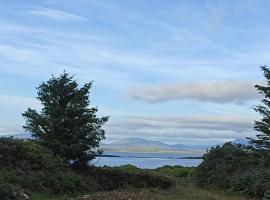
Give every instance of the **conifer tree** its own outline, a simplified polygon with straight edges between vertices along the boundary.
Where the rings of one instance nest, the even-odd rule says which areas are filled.
[[[258,137],[254,138],[249,138],[251,143],[255,144],[258,148],[263,149],[270,149],[270,69],[266,66],[262,66],[261,68],[263,72],[264,76],[266,80],[266,84],[265,86],[259,85],[255,85],[255,87],[258,91],[263,97],[261,101],[262,103],[263,104],[257,106],[254,110],[260,114],[261,116],[262,114],[262,119],[258,121],[255,121],[254,125],[254,129],[258,132],[256,136]]]
[[[71,76],[65,72],[58,77],[53,77],[46,82],[41,83],[37,88],[38,94],[37,98],[41,103],[43,107],[40,113],[35,110],[29,108],[21,115],[26,119],[26,123],[23,127],[26,131],[30,132],[35,140],[52,151],[54,154],[62,156],[67,164],[76,166],[81,165],[86,165],[90,160],[95,158],[101,151],[98,150],[100,141],[105,138],[105,132],[102,128],[102,126],[108,119],[108,117],[97,117],[97,113],[98,109],[95,107],[90,107],[89,93],[93,82],[87,83],[80,88],[77,81]]]

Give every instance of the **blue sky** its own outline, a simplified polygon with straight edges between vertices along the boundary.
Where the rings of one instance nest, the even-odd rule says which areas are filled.
[[[40,82],[48,80],[52,74],[58,74],[65,70],[73,74],[82,83],[93,80],[94,84],[91,95],[92,105],[100,107],[100,115],[112,116],[106,127],[107,141],[130,137],[140,137],[174,143],[196,144],[217,143],[232,140],[236,138],[255,135],[252,129],[252,121],[260,117],[251,109],[259,103],[259,97],[253,87],[254,83],[262,83],[263,79],[259,66],[269,64],[270,60],[269,10],[270,2],[266,0],[204,0],[200,1],[190,0],[173,0],[169,1],[159,0],[80,0],[74,1],[68,0],[20,1],[11,0],[0,2],[0,133],[1,134],[22,132],[23,119],[20,114],[28,107],[40,109],[39,103],[35,100],[36,92],[35,88]]]

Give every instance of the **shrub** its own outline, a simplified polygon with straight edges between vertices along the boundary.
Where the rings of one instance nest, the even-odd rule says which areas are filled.
[[[82,173],[87,177],[91,177],[99,183],[100,190],[111,190],[115,189],[128,187],[143,188],[154,188],[167,189],[175,185],[175,181],[174,179],[159,173],[153,172],[149,170],[145,170],[133,168],[129,167],[127,168],[123,167],[117,168],[119,167],[111,168],[113,167],[101,168],[90,168]]]
[[[12,184],[16,188],[22,188],[32,192],[43,192],[49,194],[67,193],[72,194],[87,191],[93,191],[96,187],[96,182],[92,179],[87,179],[80,175],[72,172],[66,167],[61,159],[55,156],[45,148],[30,140],[22,140],[11,138],[0,138],[0,184]],[[10,185],[4,185],[6,189]]]
[[[156,171],[163,174],[170,176],[179,178],[186,177],[191,177],[195,176],[196,168],[194,167],[189,167],[175,166],[171,166],[165,165],[165,166],[157,168],[155,171]]]
[[[49,151],[45,148],[30,140],[15,139],[11,137],[7,138],[3,137],[0,140],[0,166],[5,167],[20,169],[24,171],[34,170],[48,170],[50,171],[61,170],[65,168],[64,164],[60,158],[54,155]]]
[[[209,150],[203,157],[203,162],[199,166],[197,170],[198,182],[200,186],[213,186],[218,187],[232,191],[237,192],[248,197],[255,198],[263,198],[264,195],[267,195],[266,191],[270,188],[270,171],[268,167],[269,163],[269,159],[268,157],[269,153],[265,152],[263,153],[251,147],[247,147],[228,143],[222,146],[218,146]]]
[[[14,185],[6,183],[1,183],[0,186],[0,199],[3,200],[24,200],[28,199],[28,195],[25,194],[24,191],[19,188],[14,186]]]
[[[267,191],[270,187],[270,171],[266,169],[255,169],[251,170],[243,171],[243,173],[239,174],[236,176],[232,177],[231,188],[233,191],[237,191],[245,196],[250,197],[262,198],[266,193],[267,195]]]

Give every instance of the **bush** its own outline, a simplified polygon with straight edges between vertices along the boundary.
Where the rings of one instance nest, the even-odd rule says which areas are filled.
[[[267,191],[270,187],[270,171],[266,169],[261,169],[257,170],[251,170],[243,171],[243,173],[239,174],[236,176],[232,177],[231,187],[233,191],[236,191],[244,195],[244,196],[251,197],[261,198],[265,195],[267,195]]]
[[[244,146],[227,143],[222,146],[218,146],[209,150],[203,157],[203,162],[199,166],[197,170],[198,182],[200,186],[211,186],[218,187],[232,191],[237,192],[248,197],[255,198],[263,198],[264,195],[267,195],[266,191],[270,189],[270,180],[269,159],[267,155],[269,155],[269,152],[261,152],[253,148]]]
[[[166,189],[174,185],[175,183],[173,179],[150,170],[141,170],[131,165],[114,168],[107,167],[103,168],[99,168],[88,166],[88,167],[72,169],[67,168],[59,157],[55,157],[52,153],[45,148],[30,140],[20,140],[12,138],[0,138],[0,195],[5,195],[12,199],[12,194],[11,190],[15,188],[22,188],[30,194],[36,192],[41,193],[45,193],[49,195],[58,194],[76,194],[85,192],[114,190],[114,189],[134,187],[135,188],[157,188]]]
[[[174,179],[159,173],[153,172],[150,170],[144,170],[132,167],[131,166],[125,167],[118,167],[96,168],[90,168],[83,172],[84,176],[91,177],[99,183],[100,190],[112,190],[122,188],[132,187],[139,188],[154,188],[167,189],[175,185],[175,181]]]
[[[171,166],[165,165],[165,166],[157,168],[155,171],[156,171],[163,174],[170,176],[179,178],[188,177],[193,177],[195,176],[196,168],[194,167],[189,167],[175,166]]]
[[[15,188],[19,187],[31,192],[43,192],[49,194],[62,194],[66,193],[71,194],[87,191],[92,191],[96,188],[96,184],[95,180],[89,178],[87,179],[80,175],[74,173],[64,165],[63,161],[58,157],[55,156],[45,148],[30,140],[22,140],[11,138],[0,138],[0,184],[7,189],[8,184],[12,184]]]
[[[3,137],[0,140],[0,166],[19,169],[25,171],[34,170],[32,171],[41,170],[46,170],[50,171],[61,170],[65,168],[64,164],[60,157],[55,156],[49,151],[45,148],[30,140],[15,139],[11,137],[7,138]]]
[[[14,186],[14,185],[6,183],[1,183],[0,186],[0,199],[3,200],[24,200],[28,199],[28,197],[24,192],[24,191],[19,188]]]

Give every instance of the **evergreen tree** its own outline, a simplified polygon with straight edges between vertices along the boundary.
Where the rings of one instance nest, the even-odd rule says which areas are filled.
[[[255,144],[258,148],[265,149],[270,149],[270,69],[266,66],[262,66],[261,68],[264,74],[264,76],[266,80],[266,84],[265,86],[259,85],[255,85],[255,87],[263,97],[261,101],[262,105],[257,106],[254,110],[260,114],[262,115],[262,119],[259,121],[255,121],[254,125],[254,129],[259,132],[258,133],[256,138],[249,138],[251,143]]]
[[[26,120],[26,124],[22,127],[31,133],[34,139],[54,152],[54,154],[62,156],[67,164],[72,166],[85,165],[93,158],[102,151],[98,150],[100,141],[105,138],[105,132],[102,128],[102,126],[108,119],[108,117],[102,117],[100,118],[96,116],[98,109],[95,107],[90,107],[89,92],[93,82],[87,83],[80,88],[74,77],[65,72],[58,77],[51,76],[53,77],[46,82],[44,82],[37,87],[38,93],[37,99],[40,101],[43,107],[40,113],[35,110],[28,108],[27,111],[22,114]]]

